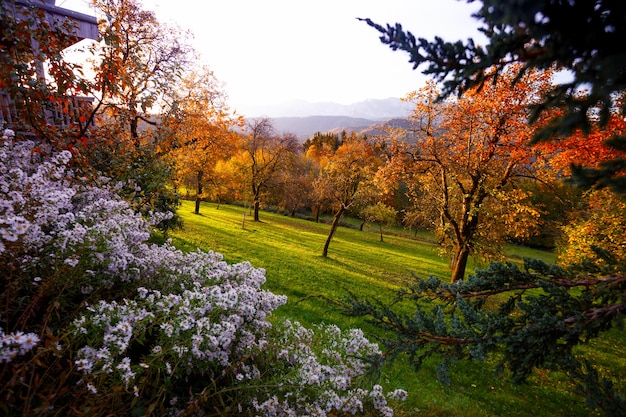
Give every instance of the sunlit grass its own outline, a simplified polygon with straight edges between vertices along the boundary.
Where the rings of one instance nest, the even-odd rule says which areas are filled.
[[[276,311],[276,316],[299,321],[306,325],[323,322],[336,324],[342,327],[360,327],[374,340],[376,331],[360,320],[343,316],[334,303],[351,292],[365,298],[392,299],[394,292],[413,276],[424,277],[435,275],[445,279],[449,276],[448,261],[428,234],[401,233],[402,229],[388,229],[383,242],[379,241],[378,228],[368,225],[360,232],[356,221],[339,229],[330,246],[328,259],[320,256],[329,228],[328,224],[293,218],[274,213],[261,212],[261,222],[253,222],[247,208],[229,205],[203,204],[200,215],[193,214],[193,202],[185,201],[179,211],[185,223],[184,230],[172,233],[174,244],[185,250],[204,249],[221,253],[228,263],[249,261],[252,265],[266,269],[266,290],[288,296],[288,304]],[[443,416],[584,416],[595,415],[583,407],[583,399],[571,395],[572,386],[561,374],[539,373],[532,378],[532,385],[514,385],[505,377],[496,377],[493,372],[493,364],[457,362],[452,369],[452,385],[446,386],[437,381],[435,369],[438,362],[430,361],[417,373],[402,360],[383,372],[381,382],[389,388],[401,387],[409,391],[411,395],[398,415]],[[617,334],[611,342],[599,342],[581,349],[600,350],[605,369],[611,370],[624,380],[626,376],[623,363],[623,340]],[[554,261],[554,254],[511,245],[506,252],[511,261],[520,261],[525,257],[535,257],[550,262]],[[621,344],[621,350],[609,353],[613,349],[605,343]]]

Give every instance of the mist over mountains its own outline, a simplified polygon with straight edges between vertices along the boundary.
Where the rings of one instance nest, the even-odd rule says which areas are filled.
[[[357,118],[370,119],[379,121],[382,120],[407,116],[413,107],[408,103],[404,102],[398,98],[387,98],[385,99],[370,99],[351,104],[342,104],[331,102],[310,102],[302,100],[295,100],[279,104],[267,105],[249,106],[238,110],[247,117],[253,118],[262,117],[276,118],[285,117],[331,116],[344,116]]]
[[[348,105],[330,102],[321,102],[313,103],[301,100],[297,100],[281,104],[262,106],[252,106],[242,111],[247,119],[263,117],[271,118],[276,131],[280,133],[294,133],[303,141],[317,132],[339,132],[343,130],[357,132],[370,130],[375,126],[392,119],[406,119],[413,107],[410,103],[404,102],[397,98],[389,98],[385,99],[370,99]]]

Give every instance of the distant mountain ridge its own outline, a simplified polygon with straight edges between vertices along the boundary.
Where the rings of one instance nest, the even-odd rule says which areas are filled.
[[[378,121],[394,118],[406,118],[412,109],[411,104],[405,102],[398,98],[387,98],[385,99],[370,99],[351,104],[342,104],[330,102],[318,102],[314,103],[302,100],[296,100],[280,104],[256,106],[251,106],[239,110],[244,116],[249,118],[266,117],[271,118],[294,117],[323,116],[342,116],[367,119]]]
[[[318,132],[325,133],[325,132],[346,130],[347,131],[359,131],[381,122],[375,120],[342,116],[309,116],[307,117],[282,117],[270,118],[276,131],[281,134],[286,133],[292,133],[298,136],[299,139],[304,140]]]
[[[343,130],[356,133],[367,132],[371,134],[380,130],[379,126],[384,122],[392,120],[405,120],[412,109],[412,105],[396,98],[388,98],[386,99],[370,99],[347,105],[328,102],[313,103],[299,100],[277,105],[258,107],[256,111],[249,111],[246,117],[250,119],[266,117],[271,119],[275,128],[278,133],[293,133],[301,140],[305,140],[318,132],[324,133],[328,132],[339,133]]]

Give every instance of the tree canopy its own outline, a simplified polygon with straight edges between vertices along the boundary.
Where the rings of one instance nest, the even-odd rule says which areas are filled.
[[[410,118],[412,123],[406,131],[400,130],[400,138],[392,140],[390,147],[392,155],[390,162],[407,184],[409,198],[413,204],[409,211],[418,212],[452,258],[452,281],[463,279],[468,259],[472,255],[488,258],[500,253],[499,248],[510,237],[528,236],[537,225],[539,211],[530,205],[529,196],[518,186],[519,180],[537,177],[535,165],[542,159],[537,150],[527,146],[527,141],[532,135],[532,131],[525,121],[525,106],[550,84],[551,72],[530,72],[519,81],[516,88],[510,88],[510,79],[515,76],[514,67],[503,75],[497,84],[466,92],[463,98],[436,103],[437,89],[433,82],[418,91],[410,94],[407,99],[416,104]]]
[[[394,333],[386,342],[385,359],[391,359],[406,353],[418,368],[429,355],[440,355],[442,361],[438,371],[441,381],[448,381],[450,364],[457,358],[484,360],[490,356],[501,361],[497,370],[509,373],[515,381],[523,381],[536,369],[559,370],[576,383],[578,392],[585,395],[589,406],[602,408],[606,416],[623,416],[626,410],[623,387],[613,383],[611,374],[602,371],[593,355],[582,353],[576,347],[615,328],[623,331],[623,316],[626,311],[625,266],[613,247],[605,247],[602,237],[590,235],[592,255],[581,265],[557,267],[529,259],[523,265],[495,263],[463,280],[445,284],[436,278],[420,279],[399,292],[393,305],[350,297],[345,304],[347,314],[366,317],[381,328]],[[626,196],[626,136],[619,122],[626,114],[622,105],[626,92],[626,49],[622,46],[626,27],[626,3],[612,0],[520,0],[516,1],[482,0],[482,7],[473,15],[482,23],[481,32],[489,39],[486,45],[478,45],[474,40],[447,42],[438,37],[431,41],[416,37],[399,24],[383,26],[368,19],[363,19],[383,35],[379,39],[393,49],[407,52],[414,67],[427,66],[423,72],[442,84],[441,101],[454,95],[461,97],[497,84],[511,67],[518,68],[509,85],[518,87],[526,75],[535,71],[555,70],[569,73],[571,80],[553,84],[539,96],[539,101],[529,103],[526,119],[535,129],[530,142],[554,142],[555,153],[575,155],[574,161],[584,164],[571,166],[572,176],[582,185],[592,188],[609,188],[622,197]],[[602,151],[602,160],[583,158],[584,150],[570,145],[583,138],[592,141],[602,140],[611,149]],[[620,213],[619,204],[614,204],[592,227],[594,232],[602,232],[602,225],[618,232],[624,222],[612,212]],[[581,220],[567,236],[589,235],[588,224]]]
[[[626,51],[622,45],[626,35],[626,3],[613,0],[522,0],[516,1],[482,0],[482,6],[473,16],[483,25],[478,29],[489,39],[486,45],[480,45],[473,40],[448,42],[437,36],[433,41],[416,37],[399,23],[383,25],[374,22],[370,19],[362,19],[381,33],[380,40],[394,50],[406,51],[415,70],[425,64],[424,74],[430,75],[443,84],[442,97],[464,92],[497,80],[503,69],[513,63],[521,63],[519,78],[529,70],[554,68],[570,75],[570,79],[554,86],[544,94],[541,102],[533,105],[529,120],[534,123],[545,111],[557,109],[561,112],[550,123],[536,131],[534,141],[541,141],[567,136],[579,129],[587,134],[596,123],[603,127],[608,121],[617,101],[623,101],[626,88]],[[601,168],[574,169],[574,176],[588,185],[599,187],[608,186],[621,193],[626,192],[626,158],[622,155],[626,148],[626,137],[621,131],[606,140],[608,145],[622,152],[621,156],[605,162]],[[624,108],[620,107],[621,117],[626,116]]]

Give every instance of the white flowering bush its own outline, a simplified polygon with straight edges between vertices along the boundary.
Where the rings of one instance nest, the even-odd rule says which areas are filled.
[[[21,330],[11,334],[5,334],[1,328],[0,330],[0,364],[10,362],[18,356],[24,355],[33,349],[39,343],[39,337],[33,333],[24,334]]]
[[[270,384],[271,389],[264,390],[263,402],[259,397],[253,399],[254,413],[266,416],[297,416],[360,415],[364,413],[387,416],[394,415],[389,402],[405,401],[407,392],[399,389],[385,395],[381,386],[376,384],[371,390],[363,389],[367,370],[367,358],[380,355],[379,346],[367,340],[360,329],[344,331],[334,325],[319,325],[312,329],[307,329],[297,322],[285,321],[272,328],[270,339],[274,343],[260,356],[270,358],[260,372],[273,375],[275,385]]]
[[[401,389],[386,395],[380,386],[368,387],[365,381],[367,359],[380,354],[377,345],[369,342],[359,330],[344,331],[331,325],[308,329],[295,322],[270,320],[273,311],[285,303],[286,298],[262,289],[266,272],[247,263],[228,265],[218,253],[198,251],[186,254],[169,244],[149,244],[151,226],[164,218],[146,219],[137,214],[116,193],[120,185],[111,184],[104,178],[84,177],[70,166],[72,156],[68,151],[54,152],[30,141],[15,142],[6,133],[0,145],[0,298],[0,393],[4,402],[1,409],[6,415],[204,415],[211,414],[272,416],[393,414],[390,404],[407,396]]]

